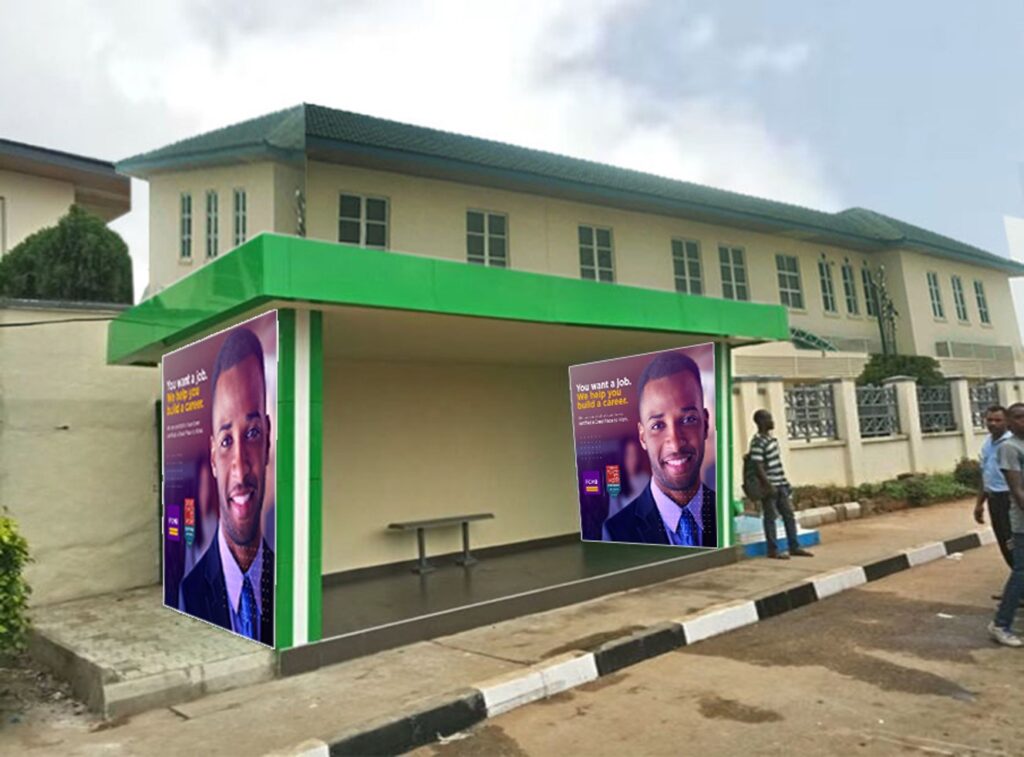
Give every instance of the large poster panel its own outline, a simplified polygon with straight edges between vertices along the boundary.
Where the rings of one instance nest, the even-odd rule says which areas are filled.
[[[164,603],[169,607],[272,647],[274,643],[275,562],[275,485],[277,381],[277,315],[276,310],[210,336],[165,356],[162,362]]]
[[[714,345],[710,343],[574,366],[569,368],[582,538],[586,540],[717,548],[719,530],[716,497],[716,455]]]

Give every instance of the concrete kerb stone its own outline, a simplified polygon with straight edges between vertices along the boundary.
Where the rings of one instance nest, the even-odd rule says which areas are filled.
[[[800,526],[804,528],[813,528],[823,524],[840,522],[861,517],[862,509],[859,502],[849,502],[829,505],[797,511],[795,515]]]
[[[599,645],[593,652],[572,652],[537,665],[492,679],[452,699],[418,708],[413,712],[358,727],[329,742],[330,755],[367,754],[390,754],[407,751],[534,701],[543,699],[680,647],[689,645],[766,619],[915,566],[959,552],[992,543],[989,529],[980,529],[955,539],[925,544],[863,566],[849,566],[826,572],[787,588],[753,599],[714,606],[676,621],[660,623]],[[303,745],[282,754],[321,757],[322,751],[299,752]],[[308,749],[319,749],[319,742],[305,742]]]
[[[976,532],[981,545],[988,545],[996,543],[997,539],[994,532],[989,527]]]

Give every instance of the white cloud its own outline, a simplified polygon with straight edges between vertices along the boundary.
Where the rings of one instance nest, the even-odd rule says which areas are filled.
[[[438,0],[434,2],[331,2],[308,0],[287,7],[267,1],[208,6],[197,3],[64,2],[21,4],[14,20],[0,28],[0,64],[6,72],[5,100],[21,107],[0,111],[0,135],[116,160],[203,131],[305,101],[540,148],[801,204],[830,208],[839,206],[821,163],[809,146],[775,136],[752,107],[703,95],[661,100],[622,77],[608,77],[585,65],[558,72],[557,61],[598,56],[603,25],[618,14],[637,10],[637,0],[524,0],[514,3]],[[137,294],[145,283],[148,232],[146,196],[136,193],[134,212],[114,225],[128,240],[135,260]],[[755,48],[740,60],[750,69],[794,70],[808,58],[808,48],[798,45],[772,50]],[[714,43],[719,33],[711,16],[694,16],[679,26],[680,42],[696,50]]]

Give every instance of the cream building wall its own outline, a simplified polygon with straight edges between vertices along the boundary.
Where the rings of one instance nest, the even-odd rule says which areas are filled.
[[[26,570],[34,604],[43,604],[158,583],[159,539],[157,430],[154,406],[159,388],[158,369],[105,365],[107,321],[55,323],[69,317],[113,317],[117,311],[71,309],[54,306],[44,310],[7,306],[0,307],[0,401],[0,503],[15,517],[35,559]],[[16,323],[44,320],[53,325],[8,327]]]
[[[218,220],[219,256],[233,250],[233,190],[240,189],[246,190],[247,206],[247,239],[265,231],[279,231],[294,233],[294,227],[279,230],[278,208],[283,205],[283,191],[277,188],[285,182],[278,177],[282,174],[276,163],[243,164],[199,170],[158,174],[150,177],[150,291],[154,292],[171,284],[208,262],[206,254],[206,192],[212,190],[218,192],[219,204]],[[190,193],[192,200],[192,252],[190,260],[180,257],[180,206],[182,193]]]
[[[571,422],[564,367],[360,361],[334,359],[325,361],[324,374],[333,378],[324,385],[323,570],[325,574],[361,567],[416,559],[415,533],[387,532],[388,523],[464,513],[493,512],[496,519],[471,524],[473,548],[579,532],[579,525]],[[461,551],[459,528],[427,531],[428,555]],[[374,402],[360,401],[368,386],[374,388]]]
[[[0,247],[9,251],[31,234],[45,227],[55,225],[60,218],[66,214],[75,197],[75,189],[72,183],[15,172],[0,170],[0,195],[4,200],[4,228],[0,230],[6,237],[0,241]]]

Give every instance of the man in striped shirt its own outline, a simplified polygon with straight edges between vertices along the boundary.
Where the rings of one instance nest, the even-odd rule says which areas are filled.
[[[811,552],[801,548],[798,542],[796,524],[790,501],[791,488],[785,474],[781,460],[778,441],[772,434],[775,424],[772,416],[767,410],[759,410],[752,416],[759,432],[752,439],[750,447],[751,459],[756,465],[763,489],[768,493],[761,502],[768,557],[776,559],[788,559],[789,555],[778,550],[775,521],[778,513],[782,515],[785,527],[790,555],[805,557],[813,556]]]

